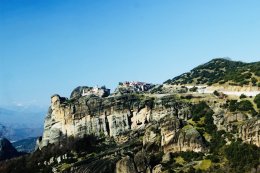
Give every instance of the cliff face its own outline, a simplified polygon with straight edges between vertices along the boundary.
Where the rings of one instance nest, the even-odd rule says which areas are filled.
[[[76,173],[83,172],[115,172],[119,173],[126,172],[132,173],[141,172],[161,172],[166,169],[171,169],[171,164],[178,167],[174,170],[190,171],[194,168],[198,170],[201,163],[208,162],[208,158],[215,153],[223,150],[239,138],[244,142],[250,144],[254,144],[259,147],[260,129],[259,117],[254,115],[247,111],[237,111],[231,112],[227,106],[227,100],[216,97],[212,94],[198,95],[191,99],[185,99],[185,94],[175,95],[169,94],[135,93],[102,97],[91,95],[84,96],[80,95],[81,89],[77,88],[69,99],[55,95],[51,97],[51,105],[45,120],[43,136],[37,142],[37,152],[46,151],[55,146],[63,148],[71,144],[67,141],[72,141],[76,139],[85,139],[89,136],[93,136],[102,142],[95,143],[96,148],[82,152],[60,151],[63,155],[54,155],[51,157],[37,162],[40,166],[52,168],[52,172],[72,172]],[[79,148],[86,146],[93,148],[92,144],[86,141]],[[222,159],[226,155],[220,154],[217,159]],[[224,159],[221,164],[228,165]],[[197,161],[188,160],[191,157]],[[219,165],[218,161],[213,165]],[[75,147],[69,146],[72,148],[76,151]]]
[[[250,114],[249,115],[244,112],[230,112],[216,105],[215,106],[214,108],[213,108],[215,112],[214,117],[214,122],[219,130],[223,130],[232,134],[237,138],[239,138],[243,140],[243,141],[247,143],[256,145],[256,146],[260,147],[260,121],[258,117],[250,117],[249,118]]]
[[[127,139],[127,135],[121,135],[131,131],[144,131],[147,126],[154,124],[160,125],[157,129],[158,133],[151,130],[146,132],[148,140],[147,141],[151,142],[154,134],[158,139],[164,148],[165,152],[169,150],[183,151],[190,150],[201,151],[203,147],[200,139],[200,135],[194,128],[187,129],[183,129],[183,123],[190,115],[190,105],[179,100],[172,96],[157,97],[159,98],[137,95],[127,95],[104,98],[90,96],[72,100],[68,100],[57,95],[51,97],[51,105],[47,116],[45,120],[44,129],[44,133],[42,137],[38,142],[38,146],[40,149],[50,143],[56,143],[65,138],[70,136],[79,137],[86,135],[92,134],[96,136],[105,136],[114,137],[118,143],[123,142]]]
[[[142,95],[132,94],[117,96],[103,98],[95,96],[87,96],[69,100],[58,95],[51,96],[51,105],[45,120],[44,127],[44,133],[41,139],[38,140],[36,147],[41,148],[51,143],[57,143],[63,139],[71,136],[76,137],[81,137],[92,134],[96,136],[105,137],[103,136],[113,137],[118,143],[122,143],[128,140],[127,133],[134,131],[145,131],[145,135],[144,144],[151,142],[156,138],[161,142],[160,146],[163,147],[164,152],[177,151],[185,151],[190,150],[199,152],[203,151],[203,147],[202,139],[199,132],[194,127],[187,124],[186,120],[191,118],[191,106],[172,96],[158,96],[150,97]],[[233,133],[244,141],[255,145],[260,146],[260,124],[258,118],[247,118],[247,115],[242,113],[231,113],[221,108],[216,103],[211,106],[214,111],[214,122],[219,130],[223,130],[227,132]],[[156,124],[157,132],[149,128],[152,124]]]

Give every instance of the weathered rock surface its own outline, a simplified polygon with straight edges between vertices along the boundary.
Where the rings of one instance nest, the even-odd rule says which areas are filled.
[[[216,106],[214,109],[215,112],[214,117],[214,122],[219,130],[223,130],[227,132],[231,132],[232,134],[236,135],[237,138],[240,138],[247,143],[256,145],[260,148],[260,119],[256,117],[247,118],[249,117],[246,113],[238,112],[229,112]]]
[[[157,122],[166,116],[178,117],[180,119],[186,119],[189,115],[189,105],[178,100],[172,96],[167,96],[160,98],[154,98],[137,95],[127,95],[104,98],[91,96],[87,97],[81,97],[75,100],[69,100],[58,95],[51,96],[51,105],[45,120],[44,129],[44,133],[42,137],[38,142],[39,149],[51,143],[55,143],[66,137],[72,136],[77,137],[83,137],[84,135],[93,134],[97,136],[106,136],[115,137],[126,132],[142,129],[149,123],[153,122]],[[149,143],[153,137],[151,133],[148,139]]]
[[[152,169],[152,173],[162,173],[162,166],[163,165],[159,164],[157,165]]]
[[[116,163],[116,173],[137,173],[137,171],[135,167],[133,159],[128,156],[127,156],[125,157],[124,157]]]
[[[135,94],[115,95],[107,97],[99,97],[94,95],[82,96],[76,94],[81,92],[79,88],[72,92],[73,97],[69,99],[55,95],[51,97],[51,105],[45,120],[43,137],[38,140],[37,146],[40,149],[50,144],[57,144],[61,145],[63,140],[69,137],[81,138],[87,135],[93,135],[99,138],[105,139],[110,145],[110,149],[99,152],[91,158],[82,158],[86,160],[70,166],[67,170],[61,171],[65,173],[70,172],[78,173],[99,172],[135,173],[148,172],[155,173],[163,172],[166,165],[173,161],[173,154],[192,151],[189,153],[198,152],[195,154],[208,153],[210,148],[207,142],[210,142],[213,133],[209,132],[205,133],[205,116],[197,121],[193,121],[192,106],[193,102],[187,102],[180,99],[174,95],[166,94],[145,94],[147,95]],[[215,124],[218,130],[223,130],[230,134],[234,134],[232,138],[240,138],[244,141],[259,146],[260,131],[259,130],[260,125],[259,118],[251,116],[244,112],[230,112],[226,109],[222,108],[224,102],[219,103],[214,100],[210,100],[208,109],[213,110],[212,114],[213,118],[210,122]],[[179,160],[181,164],[186,161]],[[224,139],[228,142],[228,138]],[[195,162],[190,164],[196,164]]]
[[[183,127],[181,126],[181,122],[179,119],[175,118],[168,118],[161,126],[161,134],[162,138],[161,141],[161,145],[163,148],[165,153],[168,152],[188,151],[192,151],[199,152],[203,151],[203,143],[202,138],[200,134],[196,129],[189,125],[187,125]]]
[[[139,151],[139,153],[138,151],[134,157],[134,161],[136,168],[138,172],[145,172],[147,167],[148,166],[145,152],[141,151]]]

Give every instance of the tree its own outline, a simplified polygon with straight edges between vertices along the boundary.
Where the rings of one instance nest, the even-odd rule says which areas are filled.
[[[237,100],[231,100],[229,104],[229,109],[232,113],[233,112],[237,110],[237,103],[238,105]]]
[[[254,87],[255,85],[256,87],[257,80],[254,76],[253,78],[252,76],[251,81]]]

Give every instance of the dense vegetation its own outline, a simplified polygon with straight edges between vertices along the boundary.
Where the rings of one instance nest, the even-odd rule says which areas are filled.
[[[259,110],[260,108],[260,94],[259,94],[255,96],[254,101],[256,104]]]
[[[260,159],[260,150],[257,146],[244,143],[243,143],[240,141],[235,141],[237,142],[233,142],[225,148],[225,154],[231,165],[231,166],[235,171],[236,172],[241,172],[241,173],[245,172],[250,168],[255,168],[258,166]]]
[[[260,79],[260,62],[250,63],[237,62],[222,58],[217,58],[219,59],[214,59],[211,61],[205,64],[199,66],[187,73],[185,73],[172,79],[165,81],[165,83],[170,84],[204,84],[211,85],[217,83],[222,84],[227,83],[231,85],[237,85],[241,86],[245,85],[260,86],[259,77]]]
[[[229,110],[229,111],[233,112],[237,111],[244,112],[248,112],[252,115],[254,116],[258,115],[258,112],[255,110],[253,105],[251,101],[247,100],[243,100],[239,102],[236,100],[228,100],[227,103],[226,107],[227,106]]]

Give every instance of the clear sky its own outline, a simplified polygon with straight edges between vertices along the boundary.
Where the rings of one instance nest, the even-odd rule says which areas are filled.
[[[73,89],[80,85],[94,86],[104,84],[108,87],[115,88],[119,81],[135,80],[159,83],[189,70],[198,65],[217,57],[229,57],[235,60],[250,62],[260,60],[260,0],[254,0],[168,0],[54,0],[0,0],[0,107],[13,104],[22,105],[31,104],[45,106],[49,105],[51,95],[56,93],[68,97]]]

